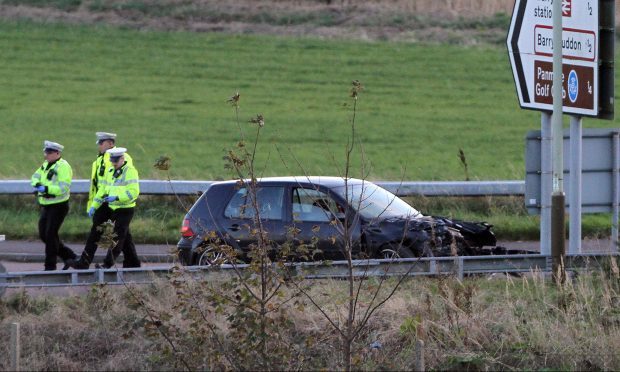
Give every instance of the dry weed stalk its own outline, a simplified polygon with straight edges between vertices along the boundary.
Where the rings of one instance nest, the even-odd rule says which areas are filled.
[[[297,348],[291,346],[290,341],[284,336],[291,325],[284,306],[295,300],[295,294],[283,295],[288,282],[299,280],[288,272],[283,262],[292,252],[289,246],[275,247],[269,238],[269,232],[265,229],[258,200],[257,173],[255,163],[261,130],[265,127],[265,118],[261,113],[247,122],[256,125],[256,132],[250,147],[246,144],[242,127],[239,121],[240,96],[238,92],[226,101],[234,107],[236,123],[239,129],[240,139],[235,148],[228,151],[225,157],[226,168],[232,171],[240,189],[247,189],[246,212],[252,218],[242,228],[248,236],[256,238],[256,243],[251,245],[248,255],[249,267],[242,270],[238,267],[238,252],[221,240],[216,232],[211,232],[206,238],[207,243],[202,249],[219,257],[217,262],[207,261],[211,264],[232,263],[234,276],[216,286],[201,281],[195,286],[183,268],[178,267],[171,278],[179,300],[175,307],[189,316],[189,321],[209,335],[215,361],[200,364],[201,367],[210,368],[221,366],[221,356],[226,361],[228,368],[243,369],[284,369],[297,368],[306,359],[298,357],[303,353]],[[227,314],[225,327],[215,324],[216,314]],[[205,301],[211,305],[207,306],[200,305]],[[169,335],[160,333],[165,339]],[[169,328],[170,323],[163,323]],[[173,345],[172,339],[168,344]]]
[[[380,308],[391,299],[407,277],[413,266],[406,273],[402,274],[391,288],[385,288],[387,275],[379,278],[378,285],[370,283],[368,270],[369,266],[365,267],[361,279],[354,274],[354,265],[353,260],[361,257],[354,257],[353,253],[356,245],[351,228],[359,223],[359,212],[352,215],[345,213],[344,220],[337,219],[332,222],[341,236],[332,238],[339,241],[343,246],[341,251],[344,255],[347,265],[347,274],[346,278],[348,291],[346,297],[344,315],[340,312],[332,314],[312,296],[307,289],[297,286],[299,290],[322,315],[337,333],[340,339],[338,347],[342,355],[343,367],[347,372],[357,367],[362,360],[357,353],[356,341],[367,331],[367,325]],[[362,159],[362,167],[361,172],[363,181],[367,176],[365,154],[356,132],[356,126],[357,104],[364,87],[359,80],[352,80],[349,96],[353,101],[350,125],[350,133],[345,150],[344,163],[341,170],[341,176],[344,181],[345,201],[348,206],[353,204],[348,191],[350,187],[348,182],[351,177],[354,151],[359,147]],[[402,245],[405,235],[405,227],[400,244]],[[359,200],[357,207],[358,211],[363,200]],[[393,253],[398,257],[398,247]],[[386,274],[390,273],[389,265],[386,270]],[[335,215],[337,211],[329,211]]]
[[[364,340],[382,340],[382,349],[361,347],[356,350],[355,365],[361,370],[408,370],[412,368],[412,346],[418,338],[425,340],[427,369],[436,370],[616,370],[620,369],[620,340],[619,283],[609,266],[600,270],[579,273],[566,289],[573,297],[564,308],[557,306],[558,288],[547,279],[542,280],[536,272],[519,278],[500,275],[469,278],[462,283],[450,278],[421,278],[404,283],[404,288],[381,308],[360,337]],[[156,329],[143,326],[151,320],[126,290],[96,285],[86,297],[54,297],[31,295],[24,291],[0,299],[0,356],[8,353],[8,324],[18,321],[23,325],[24,346],[22,364],[28,370],[56,369],[61,370],[168,370],[183,368]],[[192,278],[180,270],[172,276],[182,284],[167,280],[133,289],[143,297],[162,323],[160,327],[166,331],[193,369],[208,370],[250,369],[229,345],[235,340],[230,337],[227,318],[232,312],[228,306],[215,307],[208,299],[208,285],[220,286],[221,279],[208,282]],[[293,326],[284,330],[282,337],[296,349],[302,361],[291,368],[299,370],[332,370],[340,368],[333,345],[341,337],[335,332],[326,331],[323,315],[309,307],[303,312],[293,310],[296,306],[290,301],[286,315]],[[310,295],[334,319],[342,323],[346,317],[348,283],[340,280],[324,280],[308,289]],[[0,357],[0,369],[9,369],[8,360]],[[445,307],[451,308],[451,317],[459,323],[451,324]],[[474,288],[468,301],[467,284]],[[228,350],[228,356],[220,354],[220,350]],[[440,294],[439,286],[444,286],[444,295]]]

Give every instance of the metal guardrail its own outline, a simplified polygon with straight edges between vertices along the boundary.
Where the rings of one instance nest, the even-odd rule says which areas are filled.
[[[4,252],[0,249],[0,261],[4,261],[24,263],[43,263],[45,260],[45,253],[31,253],[9,252]],[[144,263],[171,263],[175,260],[173,254],[150,253],[138,253],[138,259]],[[105,256],[106,255],[98,252],[95,255],[92,263],[103,263]],[[62,261],[58,262],[62,264]]]
[[[533,255],[500,255],[496,256],[474,256],[419,258],[392,260],[387,259],[354,261],[353,275],[357,277],[378,276],[399,276],[404,275],[417,276],[453,275],[462,279],[465,275],[497,273],[519,273],[535,271],[550,273],[552,265],[551,256]],[[7,272],[0,264],[0,296],[9,288],[85,286],[95,284],[104,284],[117,285],[133,283],[151,283],[157,278],[170,274],[174,266],[122,269],[105,269],[50,271]],[[335,261],[330,264],[318,263],[296,263],[287,265],[295,273],[310,279],[333,278],[344,278],[348,276],[347,261]],[[600,268],[604,261],[611,257],[619,257],[619,254],[580,254],[582,255],[566,255],[566,268],[570,270]],[[185,268],[188,274],[197,278],[209,277],[210,279],[234,275],[233,265],[224,264],[216,266],[193,266]],[[236,265],[237,268],[242,270],[249,265]]]
[[[514,196],[525,195],[525,181],[512,180],[514,181],[412,181],[403,182],[379,181],[373,182],[399,196],[412,196],[416,195],[433,196]],[[186,195],[194,195],[202,193],[213,181],[187,181],[175,180],[171,181],[161,180],[140,180],[140,189],[142,194],[159,195],[169,195],[173,194]],[[29,180],[0,180],[0,194],[32,194],[32,189]],[[71,193],[78,194],[88,193],[90,181],[83,179],[72,180]]]

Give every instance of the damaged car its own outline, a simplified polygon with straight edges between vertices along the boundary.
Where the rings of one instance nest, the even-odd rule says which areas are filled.
[[[441,217],[424,215],[399,197],[369,181],[351,178],[302,176],[298,177],[276,177],[262,178],[253,183],[240,180],[216,182],[210,185],[194,204],[184,218],[181,230],[182,236],[177,245],[180,261],[186,265],[206,265],[230,259],[231,251],[235,258],[247,262],[251,251],[258,243],[258,230],[265,232],[262,236],[272,256],[283,254],[293,260],[337,260],[345,258],[345,247],[350,247],[353,258],[424,257],[478,255],[517,253],[498,246],[490,225],[484,222],[468,222]]]

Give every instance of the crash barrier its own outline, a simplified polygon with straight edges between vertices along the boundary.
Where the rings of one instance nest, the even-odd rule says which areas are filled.
[[[5,261],[27,263],[43,263],[45,260],[45,253],[30,253],[4,252],[0,251],[0,261]],[[138,253],[138,257],[141,262],[152,263],[172,263],[175,259],[173,254],[149,253]],[[106,250],[101,253],[96,254],[93,260],[93,263],[102,263],[105,257]],[[62,261],[58,262],[62,264]]]
[[[365,277],[400,276],[404,275],[419,276],[453,275],[461,279],[466,275],[500,273],[552,272],[552,257],[539,255],[498,255],[496,256],[474,256],[365,260],[354,260],[352,274],[358,278]],[[156,278],[168,275],[179,266],[169,266],[121,269],[123,268],[53,271],[7,272],[0,264],[0,297],[8,288],[49,287],[62,287],[85,286],[95,284],[119,285],[133,283],[137,284],[152,283]],[[291,263],[286,266],[291,270],[290,275],[300,275],[308,279],[345,278],[349,275],[347,261],[334,261],[327,264],[323,262],[303,263]],[[250,265],[244,264],[237,265],[224,264],[212,266],[191,266],[181,268],[194,278],[223,278],[235,275],[236,270],[244,270]],[[565,256],[565,266],[567,270],[575,270],[600,268],[603,263],[611,257],[618,257],[618,254],[581,254]]]
[[[429,196],[522,196],[525,192],[525,181],[511,181],[412,181],[404,182],[382,181],[372,182],[401,197],[418,195]],[[214,181],[189,181],[175,180],[171,181],[161,180],[140,180],[140,194],[159,195],[199,195]],[[32,194],[32,188],[29,180],[0,180],[0,194]],[[71,193],[76,194],[85,194],[89,192],[90,181],[83,179],[72,180]]]

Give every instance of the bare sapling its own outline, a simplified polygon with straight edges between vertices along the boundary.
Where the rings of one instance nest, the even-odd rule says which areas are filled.
[[[253,243],[243,249],[229,245],[230,240],[216,231],[209,231],[204,238],[204,244],[197,248],[198,264],[216,267],[221,264],[230,265],[233,274],[225,279],[214,282],[194,278],[183,267],[177,266],[170,279],[179,301],[173,307],[187,315],[192,328],[203,330],[201,338],[211,347],[208,360],[198,361],[194,368],[205,369],[233,368],[238,369],[296,369],[305,359],[299,355],[303,352],[287,339],[285,335],[294,333],[286,311],[295,303],[298,291],[291,289],[290,283],[300,280],[288,270],[286,262],[300,252],[305,255],[312,251],[309,243],[297,248],[289,242],[276,245],[270,238],[269,232],[263,224],[269,205],[263,202],[263,191],[258,185],[259,175],[256,166],[256,159],[261,133],[265,126],[265,118],[260,113],[247,121],[256,130],[248,141],[240,119],[240,101],[241,95],[237,92],[226,101],[234,108],[236,124],[239,130],[239,139],[234,148],[228,150],[224,156],[225,166],[237,181],[237,188],[242,195],[243,202],[239,212],[246,222],[240,229]],[[187,333],[195,334],[195,329],[182,330],[175,326],[174,333],[180,343],[187,346]],[[169,171],[169,158],[155,164],[158,169]],[[170,330],[174,323],[164,316],[162,321]],[[295,228],[289,230],[289,237],[295,236]],[[166,333],[160,333],[165,338],[170,336]],[[298,305],[296,312],[304,307]]]
[[[408,275],[413,266],[405,273],[390,283],[391,287],[387,286],[390,266],[386,268],[386,275],[379,277],[377,281],[369,279],[368,264],[361,276],[353,270],[358,266],[356,260],[372,257],[373,252],[365,252],[361,249],[361,244],[353,230],[359,227],[360,219],[360,214],[349,210],[339,219],[332,220],[340,235],[332,238],[341,243],[341,249],[347,264],[347,295],[344,324],[337,320],[337,316],[330,314],[329,310],[320,305],[307,290],[299,286],[298,288],[315,308],[323,315],[339,336],[340,344],[338,348],[341,352],[342,358],[342,368],[348,371],[355,369],[355,362],[360,360],[354,357],[358,348],[357,341],[366,329],[369,321],[381,306],[385,304],[396,292]],[[350,97],[352,101],[352,110],[350,122],[350,134],[344,151],[344,163],[340,170],[345,186],[345,203],[354,207],[356,211],[363,209],[364,199],[368,195],[364,186],[359,197],[354,199],[349,181],[352,177],[354,160],[357,150],[361,157],[361,179],[365,180],[368,174],[362,143],[357,135],[356,121],[357,115],[357,106],[360,95],[364,88],[360,81],[354,79],[350,92]],[[400,253],[404,252],[403,240],[408,227],[404,228],[400,241],[385,251],[392,258],[398,258]],[[337,215],[338,210],[329,209],[329,213]]]

